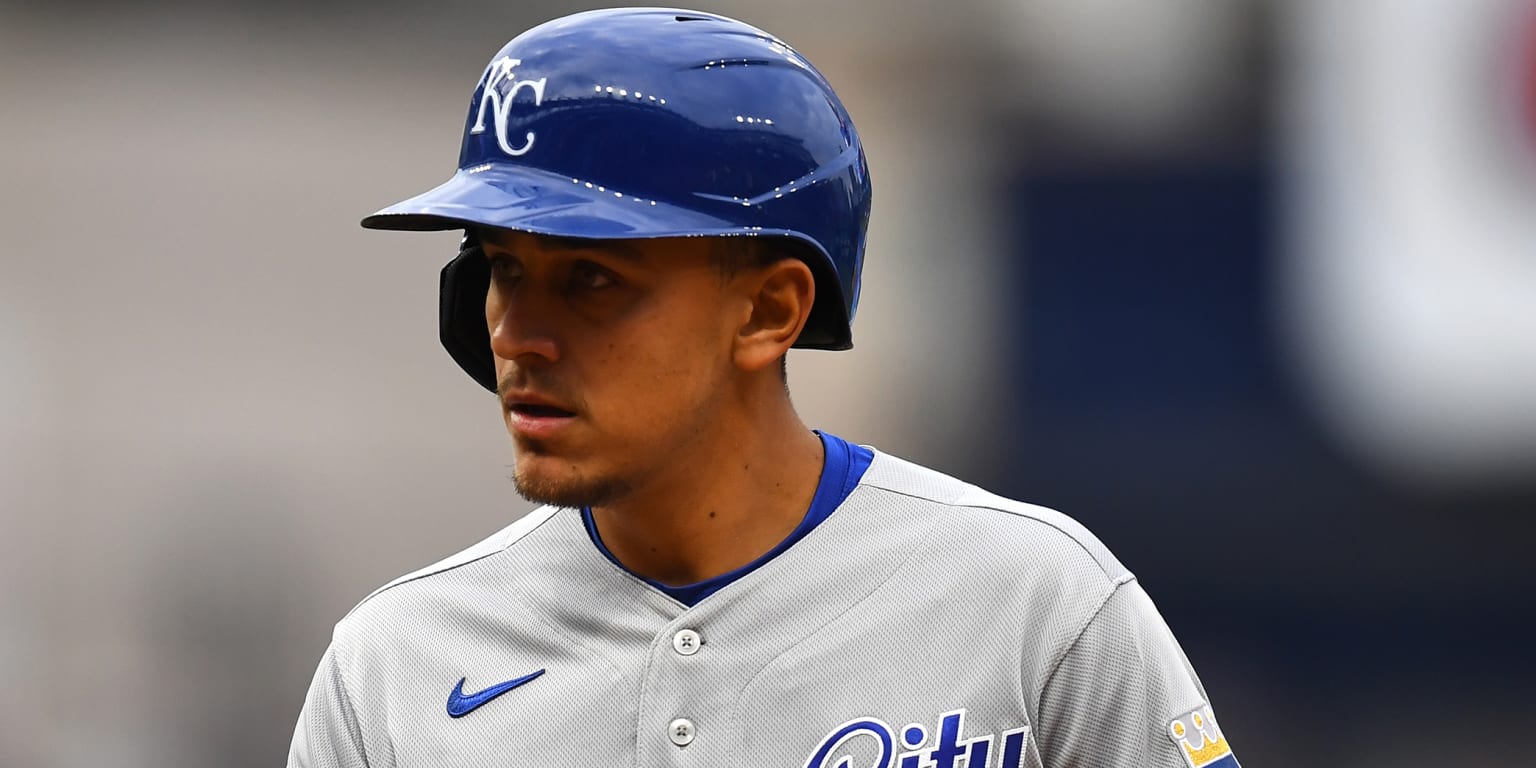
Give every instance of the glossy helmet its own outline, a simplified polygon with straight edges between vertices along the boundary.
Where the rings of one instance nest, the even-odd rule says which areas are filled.
[[[722,16],[676,9],[628,8],[579,13],[539,25],[513,39],[494,56],[476,86],[466,121],[458,172],[444,184],[362,219],[363,227],[394,230],[466,229],[465,248],[441,273],[440,336],[451,355],[478,383],[495,392],[495,373],[483,308],[490,273],[471,236],[473,227],[486,226],[575,238],[648,238],[682,236],[769,236],[789,240],[815,274],[817,299],[795,347],[839,350],[852,347],[850,323],[855,313],[872,194],[866,161],[852,121],[825,78],[795,50],[764,31]]]

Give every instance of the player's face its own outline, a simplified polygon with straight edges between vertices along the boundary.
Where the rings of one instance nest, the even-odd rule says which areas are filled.
[[[713,256],[711,239],[695,238],[609,241],[569,240],[492,229],[480,235],[492,275],[485,308],[505,422],[515,447],[514,479],[520,493],[529,500],[566,506],[601,506],[623,497],[706,428],[719,408],[723,382],[731,373],[731,339],[743,316],[743,301],[731,292]]]

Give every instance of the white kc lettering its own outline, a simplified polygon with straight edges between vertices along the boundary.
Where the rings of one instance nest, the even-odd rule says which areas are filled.
[[[493,121],[498,144],[503,151],[512,156],[520,156],[529,151],[534,144],[535,133],[528,130],[520,147],[513,147],[508,141],[507,124],[511,106],[520,89],[527,88],[532,91],[535,106],[541,105],[547,78],[540,78],[536,80],[517,80],[513,70],[522,63],[519,59],[504,56],[491,62],[484,76],[484,85],[475,124],[470,130],[471,135],[484,133],[487,104],[491,107]]]

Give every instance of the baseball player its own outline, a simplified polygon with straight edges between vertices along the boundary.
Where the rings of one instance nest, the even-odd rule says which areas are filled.
[[[288,756],[290,768],[449,766],[732,766],[806,768],[1238,767],[1201,684],[1140,584],[1089,532],[1061,513],[1008,499],[803,424],[791,404],[781,366],[789,348],[849,349],[871,199],[869,171],[854,124],[826,81],[796,50],[766,32],[724,17],[678,9],[590,11],[545,23],[513,39],[489,61],[470,100],[458,172],[443,185],[363,219],[369,229],[465,231],[462,251],[443,269],[440,325],[444,346],[477,383],[496,394],[515,449],[515,483],[521,495],[544,505],[478,545],[378,589],[338,623],[309,691]]]

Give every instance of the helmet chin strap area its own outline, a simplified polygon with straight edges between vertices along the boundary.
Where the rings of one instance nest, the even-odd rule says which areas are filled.
[[[466,230],[457,255],[445,265],[440,275],[439,330],[441,343],[459,366],[478,383],[492,393],[497,391],[494,359],[491,350],[489,332],[485,323],[485,305],[491,270],[473,230]]]

